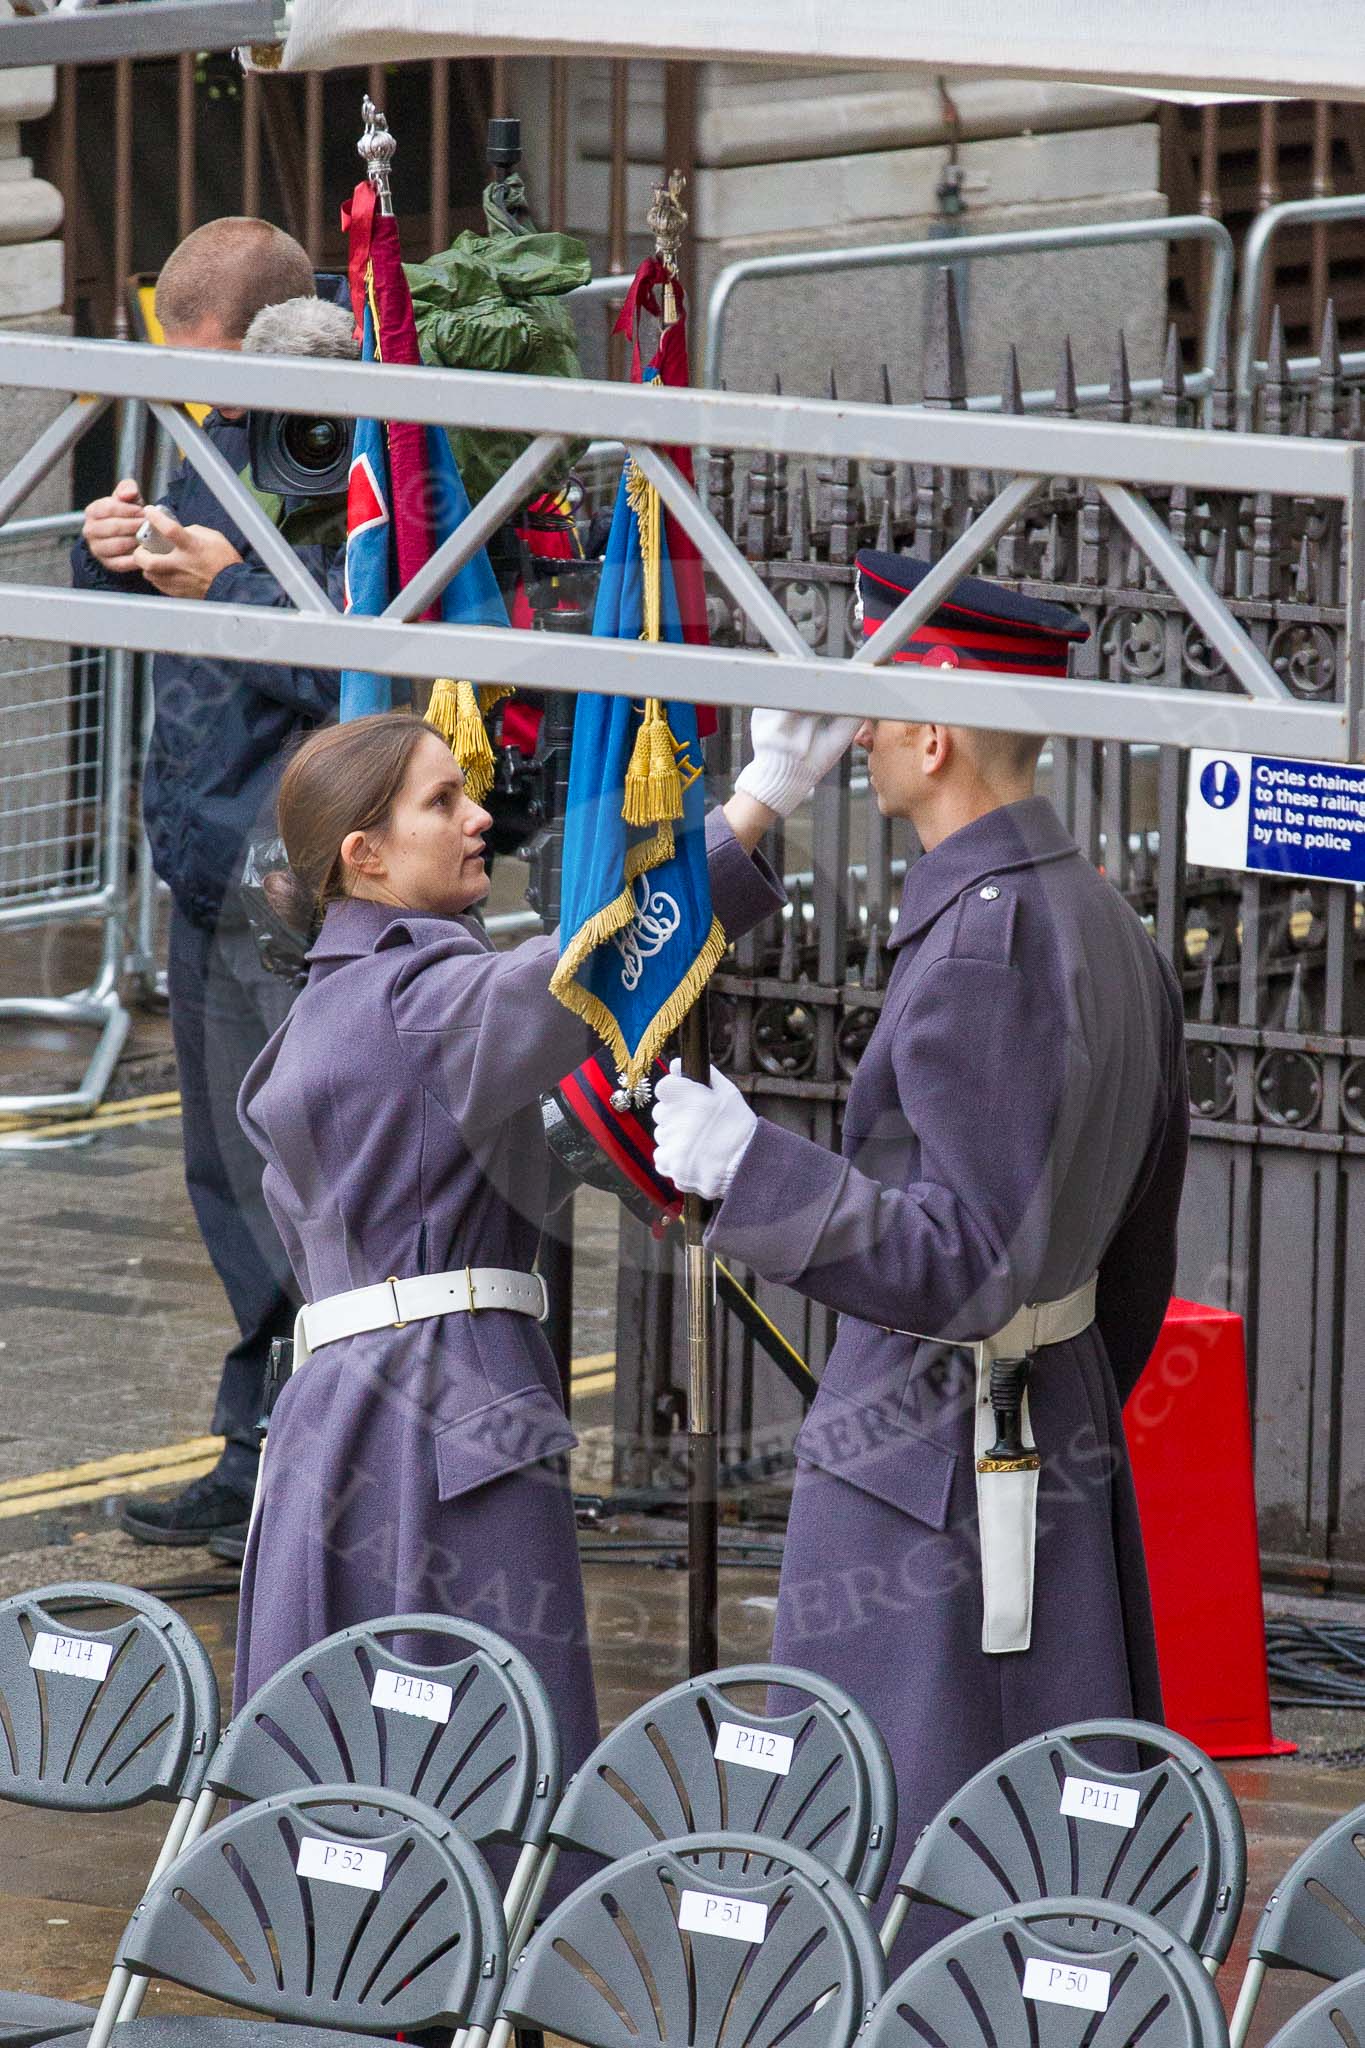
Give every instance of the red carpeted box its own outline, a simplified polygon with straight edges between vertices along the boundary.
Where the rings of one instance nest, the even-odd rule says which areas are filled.
[[[1271,1732],[1244,1337],[1241,1317],[1176,1298],[1170,1304],[1157,1347],[1125,1408],[1125,1429],[1142,1519],[1167,1722],[1214,1757],[1249,1757],[1291,1753],[1297,1745],[1276,1740]]]

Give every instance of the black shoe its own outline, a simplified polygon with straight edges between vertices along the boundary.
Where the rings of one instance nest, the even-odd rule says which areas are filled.
[[[246,1523],[237,1528],[231,1528],[218,1531],[209,1539],[208,1548],[211,1555],[229,1564],[240,1567],[244,1560],[246,1545]]]
[[[238,1490],[224,1483],[213,1471],[192,1482],[179,1494],[166,1501],[132,1500],[125,1505],[120,1515],[120,1526],[137,1540],[150,1544],[180,1546],[206,1543],[217,1533],[246,1536],[251,1502]]]

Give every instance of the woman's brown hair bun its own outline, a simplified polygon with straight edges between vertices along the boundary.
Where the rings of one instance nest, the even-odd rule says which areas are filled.
[[[291,870],[291,884],[308,908],[303,923],[346,895],[340,846],[352,831],[382,832],[387,825],[416,748],[425,736],[442,737],[434,727],[404,711],[371,715],[315,731],[301,743],[285,770],[278,794],[278,822]]]

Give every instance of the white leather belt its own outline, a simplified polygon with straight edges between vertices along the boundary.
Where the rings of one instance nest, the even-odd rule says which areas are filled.
[[[343,1338],[387,1328],[400,1329],[412,1323],[451,1313],[476,1313],[493,1310],[529,1314],[543,1321],[549,1313],[548,1293],[541,1276],[511,1269],[468,1267],[438,1274],[386,1279],[380,1283],[340,1293],[301,1307],[295,1318],[291,1374],[298,1371],[319,1348]],[[263,1493],[262,1482],[267,1446],[263,1444],[248,1530],[254,1529]]]
[[[294,1370],[322,1346],[343,1338],[388,1328],[401,1329],[411,1323],[451,1313],[472,1313],[496,1310],[531,1315],[543,1321],[548,1312],[548,1296],[541,1276],[510,1269],[466,1267],[442,1273],[398,1278],[327,1297],[300,1309],[295,1326]]]
[[[975,1360],[975,1415],[974,1446],[983,1596],[983,1651],[994,1655],[1028,1650],[1031,1640],[1039,1467],[1002,1471],[993,1467],[988,1455],[995,1441],[996,1423],[990,1396],[990,1371],[992,1360],[1027,1357],[1037,1350],[1081,1335],[1095,1320],[1096,1278],[1092,1278],[1060,1301],[1023,1306],[1002,1330],[972,1346]],[[1029,1419],[1027,1390],[1021,1408],[1021,1436],[1025,1450],[1036,1450]]]

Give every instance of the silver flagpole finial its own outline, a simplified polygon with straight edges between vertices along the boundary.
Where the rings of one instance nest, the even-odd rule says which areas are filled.
[[[366,93],[362,105],[364,132],[357,145],[358,153],[366,165],[368,178],[377,195],[381,215],[392,216],[393,210],[390,182],[390,168],[397,144],[388,127],[386,118]]]

